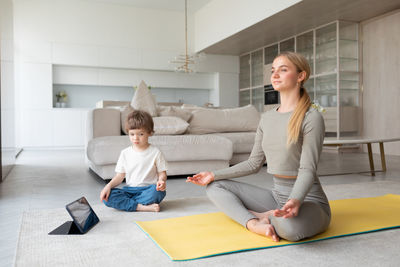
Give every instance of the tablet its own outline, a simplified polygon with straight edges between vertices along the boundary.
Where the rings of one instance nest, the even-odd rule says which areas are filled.
[[[72,217],[75,224],[81,233],[83,234],[87,232],[95,225],[99,222],[99,219],[89,204],[85,197],[78,198],[80,199],[74,201],[66,206],[66,208],[71,217]]]

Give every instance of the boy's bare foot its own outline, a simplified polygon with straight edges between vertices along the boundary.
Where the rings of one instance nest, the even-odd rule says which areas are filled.
[[[279,237],[278,236],[275,232],[274,226],[270,224],[268,220],[262,219],[252,219],[247,222],[247,228],[252,232],[265,236],[270,237],[273,241],[277,242],[279,241]]]
[[[154,204],[146,205],[138,204],[136,210],[139,211],[144,211],[155,212],[159,212],[160,210],[160,205],[155,203]]]

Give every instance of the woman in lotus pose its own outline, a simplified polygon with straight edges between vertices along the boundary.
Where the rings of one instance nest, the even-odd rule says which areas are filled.
[[[216,206],[230,217],[254,233],[267,236],[278,242],[280,237],[290,241],[296,241],[313,236],[326,230],[330,222],[331,215],[329,203],[316,174],[318,162],[322,148],[325,130],[324,121],[320,113],[312,107],[310,98],[303,86],[310,74],[310,68],[307,61],[302,55],[291,52],[283,52],[273,60],[271,82],[275,90],[280,92],[281,103],[278,108],[264,113],[261,117],[256,134],[254,146],[248,160],[228,168],[211,172],[201,172],[186,180],[198,185],[207,185],[207,195]],[[272,190],[262,188],[228,179],[248,175],[259,171],[266,160],[268,166],[267,171],[273,175],[274,185]]]

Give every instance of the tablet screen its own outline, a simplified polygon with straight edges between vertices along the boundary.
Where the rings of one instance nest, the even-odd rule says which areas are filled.
[[[83,197],[67,205],[66,207],[68,211],[73,219],[75,223],[82,233],[85,233],[96,224],[100,221],[99,220],[97,216],[92,209],[89,204],[85,197]]]

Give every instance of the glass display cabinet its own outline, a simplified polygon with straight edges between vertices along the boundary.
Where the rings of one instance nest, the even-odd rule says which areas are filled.
[[[291,38],[284,41],[280,42],[279,47],[279,52],[286,52],[284,51],[294,52],[295,50],[295,38]]]
[[[250,104],[250,89],[245,89],[247,90],[241,90],[239,93],[239,106],[245,106]]]
[[[253,106],[254,105],[258,111],[263,112],[264,106],[264,88],[263,86],[259,86],[261,87],[252,88],[251,93],[252,91],[252,98],[251,102]]]
[[[336,21],[332,23],[315,29],[315,43],[314,74],[310,80],[314,80],[314,101],[325,107],[326,111],[323,115],[325,120],[326,128],[326,132],[338,137],[346,135],[351,135],[358,134],[358,118],[360,110],[359,100],[360,96],[359,63],[358,23],[340,21]]]
[[[250,104],[254,105],[259,112],[263,111],[264,102],[263,89],[263,50],[261,49],[256,51],[255,51],[241,57],[240,58],[240,67],[239,84],[240,88],[239,95],[239,105],[244,106]]]
[[[312,76],[314,73],[314,31],[312,30],[305,33],[296,36],[296,52],[301,53],[308,61],[310,65],[311,73]]]
[[[243,89],[247,89],[250,88],[250,64],[249,66],[250,58],[250,54],[240,57],[240,63],[239,84],[239,88]]]
[[[322,113],[325,121],[327,136],[336,136],[357,135],[360,127],[358,120],[360,109],[360,81],[359,58],[359,27],[358,23],[342,21],[334,21],[334,22],[312,29],[285,40],[267,46],[257,51],[245,54],[240,57],[240,105],[254,104],[260,112],[269,108],[263,107],[264,99],[263,86],[269,84],[270,67],[273,60],[281,51],[295,51],[305,56],[311,66],[311,76],[305,84],[305,88],[314,102],[324,107],[326,111]]]
[[[239,94],[239,105],[241,106],[245,106],[249,104],[250,104],[251,99],[250,98],[250,54],[246,54],[248,55],[241,56],[240,59],[239,66],[240,64],[239,83],[239,89],[240,87]]]
[[[264,104],[263,87],[263,50],[261,49],[251,53],[251,104],[255,106],[256,107],[258,111],[262,112]]]
[[[274,59],[279,53],[279,43],[277,43],[264,48],[264,64],[266,65],[272,63]]]

